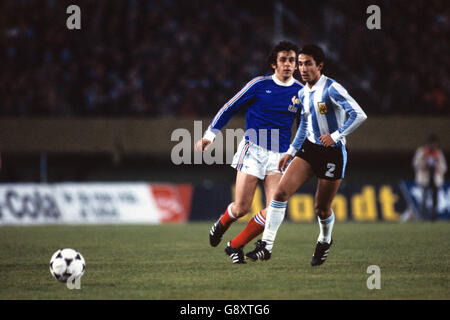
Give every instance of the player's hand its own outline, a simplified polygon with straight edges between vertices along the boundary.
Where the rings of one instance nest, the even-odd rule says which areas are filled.
[[[332,139],[330,134],[326,134],[321,136],[320,135],[319,139],[324,147],[328,147],[334,145],[336,142]]]
[[[282,172],[285,170],[289,162],[291,161],[293,157],[291,155],[287,154],[280,159],[278,166],[278,170]]]
[[[197,151],[202,151],[202,152],[206,150],[207,148],[211,143],[211,141],[206,139],[200,139],[195,145],[194,149]]]

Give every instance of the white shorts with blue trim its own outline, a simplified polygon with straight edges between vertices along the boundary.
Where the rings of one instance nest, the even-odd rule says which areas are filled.
[[[280,160],[285,154],[269,150],[259,146],[257,144],[247,141],[243,138],[239,145],[236,153],[233,158],[231,166],[237,170],[254,176],[264,181],[266,175],[275,174],[282,174],[278,169],[278,164]]]

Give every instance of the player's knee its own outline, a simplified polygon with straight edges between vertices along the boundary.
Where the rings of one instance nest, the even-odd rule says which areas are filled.
[[[250,208],[250,206],[243,204],[238,204],[236,202],[232,208],[232,214],[237,218],[243,217],[245,215],[249,212]]]
[[[283,202],[287,201],[289,197],[288,193],[284,190],[277,190],[274,196],[274,200],[276,201]]]

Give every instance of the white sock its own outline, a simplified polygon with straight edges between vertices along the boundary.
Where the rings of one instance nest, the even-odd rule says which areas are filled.
[[[270,253],[272,250],[277,231],[279,227],[283,221],[286,209],[287,202],[281,202],[272,200],[268,208],[266,218],[266,224],[262,238],[262,241],[266,242],[266,248]]]
[[[331,241],[331,235],[334,223],[335,218],[334,213],[335,212],[331,211],[331,216],[323,220],[322,220],[318,217],[320,232],[318,239],[318,242],[323,242],[330,243]]]
[[[233,214],[231,209],[233,204],[235,203],[233,201],[232,204],[231,202],[227,208],[227,211],[230,218],[235,219],[237,219]]]

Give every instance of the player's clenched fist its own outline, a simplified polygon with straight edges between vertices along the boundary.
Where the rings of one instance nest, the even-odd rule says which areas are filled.
[[[293,157],[291,155],[287,154],[280,159],[278,166],[278,170],[283,171],[285,170],[289,162],[291,161]]]
[[[207,147],[211,144],[211,141],[206,139],[200,139],[195,145],[195,150],[198,151],[205,151]]]

